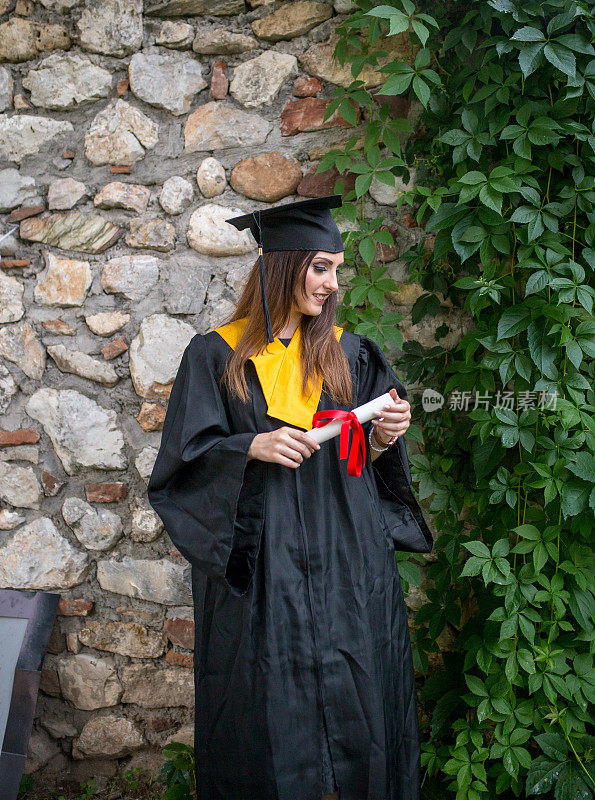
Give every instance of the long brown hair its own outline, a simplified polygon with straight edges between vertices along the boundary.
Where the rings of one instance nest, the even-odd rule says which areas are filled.
[[[302,392],[307,394],[308,378],[317,386],[317,375],[325,382],[325,390],[336,403],[346,405],[352,403],[352,383],[349,362],[333,330],[337,303],[337,293],[333,292],[326,300],[318,316],[303,314],[299,323],[302,340]],[[245,402],[248,397],[248,387],[245,379],[244,364],[251,356],[262,352],[268,344],[266,336],[260,289],[259,262],[257,258],[250,273],[235,310],[224,325],[247,317],[246,327],[233,353],[228,361],[222,378],[230,392]],[[318,251],[286,250],[263,253],[269,312],[273,333],[276,337],[289,321],[292,304],[295,297],[305,297],[305,278],[309,266]]]

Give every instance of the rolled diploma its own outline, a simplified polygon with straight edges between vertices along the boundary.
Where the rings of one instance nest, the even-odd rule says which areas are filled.
[[[377,415],[382,416],[385,404],[395,402],[388,391],[387,392],[352,410],[361,424],[370,420]],[[311,429],[305,432],[319,443],[321,443],[328,440],[339,434],[343,423],[342,420],[333,420],[318,428]]]

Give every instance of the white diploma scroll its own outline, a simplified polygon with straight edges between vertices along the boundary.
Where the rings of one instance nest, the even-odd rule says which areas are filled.
[[[381,416],[385,405],[395,402],[389,393],[387,392],[352,410],[361,424],[366,422],[377,416]],[[335,436],[339,435],[343,421],[341,420],[332,420],[321,427],[308,430],[305,432],[319,443],[329,440]]]

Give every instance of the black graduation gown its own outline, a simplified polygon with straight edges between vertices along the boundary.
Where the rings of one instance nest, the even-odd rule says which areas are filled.
[[[336,787],[329,785],[329,757],[341,800],[417,800],[419,793],[419,746],[415,684],[405,604],[395,558],[393,534],[431,549],[431,535],[413,493],[405,443],[402,437],[372,464],[368,440],[366,463],[359,477],[347,475],[347,460],[339,460],[339,436],[332,438],[295,469],[246,457],[254,435],[288,424],[266,415],[267,405],[252,361],[245,365],[252,400],[242,404],[217,383],[232,349],[216,331],[195,335],[185,350],[170,397],[161,444],[148,487],[148,497],[176,547],[191,563],[195,609],[196,767],[199,800],[318,800]],[[378,346],[370,339],[344,330],[340,342],[351,364],[355,403],[340,407],[322,390],[318,410],[355,407],[393,388],[406,400],[406,392]]]

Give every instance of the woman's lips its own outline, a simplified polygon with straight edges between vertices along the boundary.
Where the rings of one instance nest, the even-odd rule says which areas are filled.
[[[315,301],[322,305],[325,302],[326,298],[328,295],[323,296],[323,298],[320,298],[315,295],[313,295]]]

